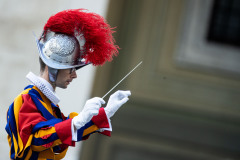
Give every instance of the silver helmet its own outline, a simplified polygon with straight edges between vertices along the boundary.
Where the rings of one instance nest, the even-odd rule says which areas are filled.
[[[85,62],[85,59],[81,58],[84,51],[84,47],[85,40],[83,36],[81,36],[81,42],[80,42],[73,36],[69,36],[65,34],[54,34],[54,35],[47,39],[45,42],[41,43],[37,40],[37,43],[39,51],[39,55],[40,57],[46,65],[52,68],[57,69],[65,69],[79,67],[87,65]]]
[[[51,82],[55,82],[57,78],[58,71],[59,69],[78,68],[82,67],[90,63],[85,63],[85,59],[81,57],[84,51],[84,49],[85,39],[83,35],[78,36],[78,39],[73,36],[71,36],[64,34],[58,34],[52,33],[46,38],[45,42],[40,42],[36,37],[36,42],[38,47],[39,55],[43,62],[48,66],[49,70],[49,78]]]

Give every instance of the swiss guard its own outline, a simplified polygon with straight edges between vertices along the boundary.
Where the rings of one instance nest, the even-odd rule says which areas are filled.
[[[8,134],[8,140],[10,147],[10,158],[16,160],[31,160],[62,159],[65,155],[69,146],[74,146],[76,142],[88,139],[91,134],[98,133],[105,135],[110,136],[112,129],[110,119],[120,107],[128,101],[128,97],[131,95],[131,91],[118,91],[111,95],[105,107],[102,106],[106,103],[102,98],[96,97],[88,100],[80,113],[73,112],[66,116],[62,113],[58,104],[60,100],[55,91],[56,87],[67,88],[73,79],[77,78],[76,70],[87,65],[102,65],[107,61],[111,61],[113,57],[118,55],[118,47],[115,43],[112,33],[114,32],[103,17],[97,14],[89,12],[83,9],[72,9],[60,12],[50,17],[45,25],[42,33],[39,39],[36,39],[39,53],[40,71],[39,77],[31,72],[25,77],[31,82],[14,100],[7,112],[7,121],[6,130]]]

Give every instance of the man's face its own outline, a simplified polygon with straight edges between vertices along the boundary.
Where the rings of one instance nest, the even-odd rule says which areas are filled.
[[[56,87],[59,87],[64,89],[68,87],[67,86],[71,83],[73,79],[77,78],[77,75],[75,70],[69,69],[62,69],[58,71],[58,73],[56,83]]]

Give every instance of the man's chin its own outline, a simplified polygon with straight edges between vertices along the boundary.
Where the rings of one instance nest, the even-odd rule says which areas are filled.
[[[56,86],[62,89],[65,89],[69,86],[67,85],[65,86]]]

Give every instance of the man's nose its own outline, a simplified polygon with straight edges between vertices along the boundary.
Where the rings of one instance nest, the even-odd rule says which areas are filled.
[[[76,70],[75,72],[74,70],[71,74],[72,79],[73,78],[77,78]]]

